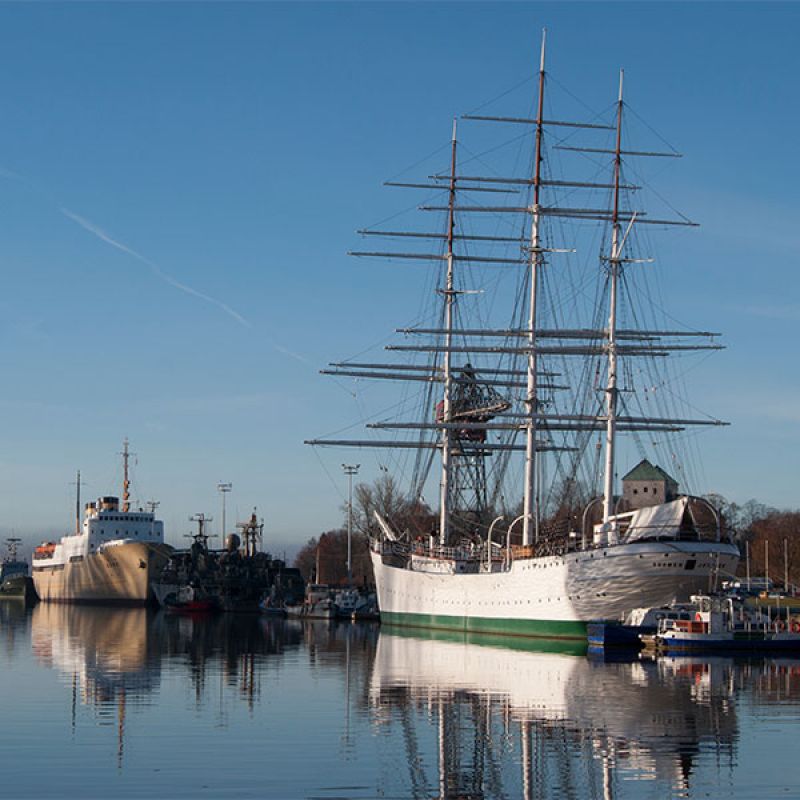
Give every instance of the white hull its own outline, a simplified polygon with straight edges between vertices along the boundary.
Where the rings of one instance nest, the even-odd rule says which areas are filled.
[[[733,574],[740,556],[735,545],[713,542],[670,541],[666,542],[638,542],[571,553],[567,555],[516,560],[507,570],[487,572],[444,574],[439,571],[415,570],[384,564],[380,553],[371,552],[382,620],[392,623],[524,635],[583,637],[587,621],[602,619],[619,619],[634,606],[658,606],[677,600],[687,600],[691,594],[707,592],[715,574]]]
[[[165,564],[171,549],[167,545],[142,542],[127,542],[116,546],[106,547],[99,552],[86,555],[82,560],[63,564],[34,563],[32,576],[37,593],[43,602],[79,602],[144,604],[150,599],[150,586]]]

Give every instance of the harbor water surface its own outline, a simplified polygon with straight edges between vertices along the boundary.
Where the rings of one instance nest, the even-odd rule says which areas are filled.
[[[540,798],[791,797],[800,790],[800,774],[791,760],[792,741],[800,721],[800,661],[708,658],[644,660],[611,663],[587,656],[580,644],[494,639],[467,640],[462,636],[383,628],[365,624],[296,623],[253,616],[180,617],[140,609],[122,610],[39,604],[34,610],[9,601],[0,605],[0,708],[2,712],[0,767],[3,798],[99,797],[440,798]]]

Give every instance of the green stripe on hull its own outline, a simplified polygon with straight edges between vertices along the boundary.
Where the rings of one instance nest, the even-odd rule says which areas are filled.
[[[462,633],[489,634],[503,636],[529,637],[551,639],[587,640],[587,627],[585,622],[575,621],[538,620],[525,619],[468,617],[387,612],[381,611],[381,624],[454,631]]]

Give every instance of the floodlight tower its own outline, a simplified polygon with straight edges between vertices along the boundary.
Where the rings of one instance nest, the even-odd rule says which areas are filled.
[[[348,478],[348,516],[347,539],[347,571],[348,585],[352,585],[352,498],[353,476],[358,474],[360,464],[352,465],[342,464],[342,468],[345,474]]]
[[[226,513],[226,496],[232,489],[232,483],[227,483],[221,482],[216,486],[222,497],[222,508],[221,531],[221,536],[222,546],[225,546]]]

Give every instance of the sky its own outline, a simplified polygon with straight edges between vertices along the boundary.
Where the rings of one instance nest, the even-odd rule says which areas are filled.
[[[227,520],[243,519],[255,506],[265,521],[266,549],[291,551],[311,536],[341,523],[347,484],[340,463],[360,463],[365,481],[376,477],[381,461],[367,451],[317,451],[302,440],[346,428],[371,412],[369,391],[318,375],[326,363],[376,348],[417,310],[422,278],[419,269],[347,258],[359,241],[354,230],[395,214],[410,202],[383,189],[381,181],[408,170],[448,143],[451,120],[531,78],[537,67],[540,29],[548,28],[548,73],[590,109],[605,109],[615,98],[618,69],[625,68],[626,98],[639,116],[686,155],[659,183],[665,194],[702,227],[680,236],[670,296],[680,318],[723,333],[727,349],[694,374],[702,406],[733,425],[703,435],[705,490],[780,507],[798,507],[800,405],[796,330],[800,321],[797,146],[800,5],[789,3],[250,3],[0,3],[0,428],[0,535],[21,534],[29,541],[55,537],[72,526],[76,470],[82,470],[84,498],[121,492],[121,440],[131,439],[135,500],[158,500],[169,542],[180,543],[197,511],[220,518],[219,481],[232,482]]]

